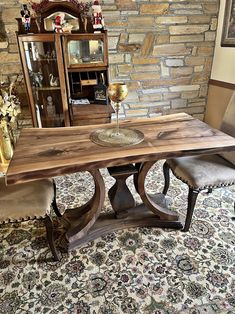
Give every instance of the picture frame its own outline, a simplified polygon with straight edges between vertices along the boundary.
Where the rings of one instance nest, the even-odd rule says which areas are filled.
[[[100,104],[106,104],[108,103],[107,96],[107,89],[105,85],[99,84],[94,87],[94,99],[95,103]]]
[[[108,103],[107,87],[106,84],[104,76],[104,73],[100,72],[102,73],[98,73],[98,83],[95,87],[94,85],[94,99],[95,103],[99,104],[103,104],[107,105]]]
[[[224,18],[222,35],[221,42],[221,46],[224,47],[235,47],[235,0],[226,0],[225,11]]]

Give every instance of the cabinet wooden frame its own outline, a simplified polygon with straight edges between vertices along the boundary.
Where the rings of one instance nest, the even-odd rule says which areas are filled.
[[[65,126],[70,126],[70,120],[68,107],[67,100],[67,91],[64,70],[64,66],[62,50],[61,43],[60,34],[36,34],[31,35],[18,35],[18,43],[20,51],[20,55],[23,69],[23,73],[26,85],[28,98],[29,99],[30,109],[32,117],[32,122],[34,127],[38,127],[38,123],[36,115],[36,110],[34,98],[33,96],[32,85],[30,78],[27,64],[24,47],[24,42],[40,42],[42,43],[51,42],[55,44],[56,55],[58,71],[59,79],[60,84],[59,87],[61,94],[62,107]]]

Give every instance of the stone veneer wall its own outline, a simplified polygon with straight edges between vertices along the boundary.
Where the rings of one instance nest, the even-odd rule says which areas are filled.
[[[208,82],[210,75],[214,50],[219,2],[218,0],[149,0],[145,1],[119,0],[103,0],[103,6],[104,16],[109,35],[110,71],[112,80],[128,82],[130,93],[123,106],[123,112],[127,117],[140,116],[151,116],[184,111],[200,118],[203,117],[207,96]]]
[[[185,111],[199,118],[203,117],[207,97],[208,83],[211,70],[216,34],[219,0],[147,0],[143,1],[139,0],[104,0],[102,6],[109,38],[110,75],[111,81],[124,81],[128,83],[130,93],[123,105],[122,115],[128,117],[151,116]],[[21,69],[15,35],[17,28],[15,17],[19,16],[20,5],[19,1],[3,0],[0,3],[2,10],[0,17],[0,56],[1,60],[0,73],[3,77],[19,73]]]

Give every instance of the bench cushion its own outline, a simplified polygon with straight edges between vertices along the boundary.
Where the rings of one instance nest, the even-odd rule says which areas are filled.
[[[191,188],[200,190],[204,189],[225,186],[235,184],[235,167],[229,162],[220,156],[218,155],[211,155],[209,156],[181,157],[180,158],[168,159],[167,162],[176,177],[188,184]]]
[[[46,179],[19,184],[14,185],[6,186],[4,177],[0,177],[0,222],[2,223],[32,219],[45,217],[50,211],[50,206],[53,200],[54,195],[54,191],[53,182],[51,179]]]

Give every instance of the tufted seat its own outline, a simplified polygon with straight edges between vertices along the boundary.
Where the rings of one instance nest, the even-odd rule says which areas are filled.
[[[189,186],[187,215],[186,216],[185,225],[183,231],[188,231],[190,226],[193,213],[198,194],[201,190],[208,189],[209,193],[214,188],[231,185],[235,184],[235,152],[226,152],[219,155],[214,155],[190,157],[184,157],[169,159],[164,163],[163,168],[165,183],[163,194],[167,193],[169,186],[170,177],[169,176],[169,170],[171,169],[174,175]],[[235,91],[232,97],[225,112],[220,130],[234,137],[235,137]]]
[[[54,258],[55,260],[59,259],[57,251],[55,247],[53,235],[53,225],[52,221],[50,217],[50,208],[52,204],[54,211],[59,217],[60,214],[56,204],[55,197],[55,188],[54,183],[51,179],[46,179],[25,183],[10,186],[6,186],[4,177],[0,177],[0,223],[19,222],[27,220],[36,219],[43,219],[46,227],[48,242]]]

